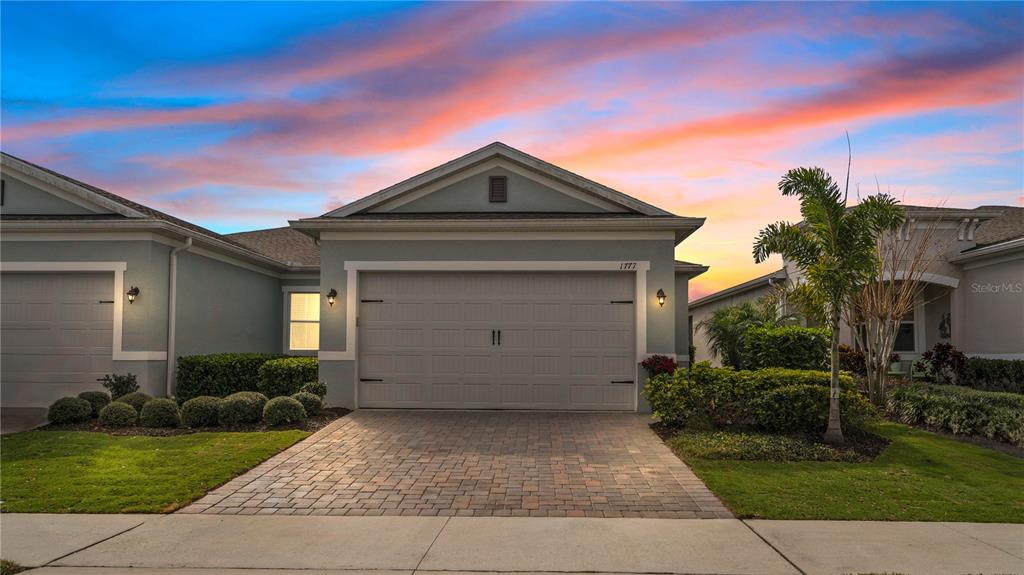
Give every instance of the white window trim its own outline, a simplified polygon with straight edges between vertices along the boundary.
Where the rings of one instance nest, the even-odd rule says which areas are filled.
[[[107,262],[31,261],[29,262],[0,262],[0,272],[112,272],[114,276],[112,297],[113,303],[113,327],[112,360],[117,361],[167,361],[167,351],[123,351],[124,274],[127,268],[127,262],[111,261]]]
[[[290,294],[295,293],[316,293],[319,297],[321,290],[320,285],[291,285],[287,286],[282,286],[283,298],[282,348],[283,353],[291,355],[318,356],[318,350],[294,350],[290,348]]]
[[[634,377],[634,412],[639,408],[640,363],[650,355],[647,351],[647,273],[650,269],[650,262],[637,260],[601,261],[429,261],[346,261],[343,266],[347,273],[345,293],[346,301],[346,345],[344,351],[319,351],[317,355],[320,361],[357,361],[357,353],[358,275],[361,271],[410,271],[443,272],[474,271],[478,272],[595,271],[610,271],[635,274],[635,293],[634,298],[636,343],[635,360],[637,372]],[[358,381],[354,381],[354,407],[359,408]],[[358,363],[354,372],[358,380]]]

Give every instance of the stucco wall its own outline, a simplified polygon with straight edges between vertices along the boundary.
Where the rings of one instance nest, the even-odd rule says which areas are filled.
[[[427,261],[431,260],[502,261],[650,261],[651,268],[647,276],[647,293],[637,297],[637,305],[647,305],[647,353],[671,354],[676,352],[675,331],[676,306],[685,305],[686,297],[677,295],[674,273],[674,240],[579,241],[529,240],[432,241],[425,239],[418,241],[323,240],[321,244],[321,292],[337,289],[340,302],[344,302],[348,287],[344,261]],[[354,401],[354,368],[351,361],[321,361],[321,375],[329,385],[328,401],[333,405],[352,406]],[[346,349],[346,305],[329,306],[321,300],[321,351],[342,351]],[[662,288],[669,297],[664,308],[658,306],[655,295]],[[647,404],[641,399],[641,408]]]
[[[225,352],[282,352],[283,295],[279,278],[189,252],[183,252],[178,255],[177,313],[175,350],[176,356]]]
[[[4,197],[3,206],[0,206],[0,212],[11,215],[27,215],[70,214],[78,215],[96,213],[96,212],[43,191],[16,177],[11,173],[3,173],[4,187]]]
[[[495,168],[467,178],[428,195],[395,208],[394,212],[600,212],[606,210],[556,191],[533,180],[501,168]],[[489,203],[489,176],[506,176],[508,180],[507,203]]]
[[[964,266],[963,277],[955,295],[958,299],[955,306],[961,311],[954,313],[955,332],[955,344],[968,354],[1024,358],[1024,253],[1018,253],[1012,258],[993,258],[988,262],[972,262]]]

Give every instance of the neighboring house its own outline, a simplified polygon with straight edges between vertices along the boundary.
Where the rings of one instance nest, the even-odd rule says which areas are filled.
[[[321,216],[291,222],[291,227],[221,235],[16,158],[3,154],[2,249],[2,406],[41,407],[64,395],[98,387],[94,380],[108,372],[137,374],[145,392],[172,393],[174,358],[189,354],[241,351],[317,354],[330,405],[351,407],[490,408],[590,410],[644,410],[639,362],[651,354],[666,354],[688,362],[687,280],[708,268],[674,260],[675,247],[704,223],[702,218],[679,217],[497,142]],[[133,303],[126,294],[139,287]]]
[[[970,356],[1011,359],[1024,358],[1024,208],[1005,206],[984,206],[972,209],[932,208],[906,205],[907,222],[899,231],[901,238],[909,242],[931,230],[930,244],[940,252],[924,279],[927,283],[915,309],[902,323],[895,345],[895,350],[905,360],[915,359],[939,342],[950,342]],[[773,286],[800,281],[800,273],[787,261],[783,268],[762,276],[690,302],[692,333],[696,349],[695,361],[712,360],[705,334],[696,326],[720,307],[756,300],[770,292]],[[840,342],[854,346],[853,332],[845,324],[841,327]]]

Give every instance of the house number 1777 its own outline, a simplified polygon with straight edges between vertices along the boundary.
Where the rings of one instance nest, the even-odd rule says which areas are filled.
[[[620,264],[620,270],[634,270],[638,267],[636,262],[623,262],[621,263]]]

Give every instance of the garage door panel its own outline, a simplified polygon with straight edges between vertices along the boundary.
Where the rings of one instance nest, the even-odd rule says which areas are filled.
[[[2,404],[13,407],[45,407],[58,398],[99,387],[96,380],[112,371],[113,305],[99,301],[109,301],[113,295],[113,273],[12,273],[3,273],[0,282],[0,326],[2,377]]]
[[[376,272],[360,274],[359,350],[358,367],[361,379],[383,379],[383,382],[361,382],[360,406],[371,407],[561,409],[634,409],[633,385],[612,385],[613,380],[632,379],[635,373],[633,304],[612,304],[612,300],[633,300],[633,275],[616,273],[462,273]],[[501,330],[501,346],[491,337],[494,330]],[[390,355],[390,364],[381,358]]]

